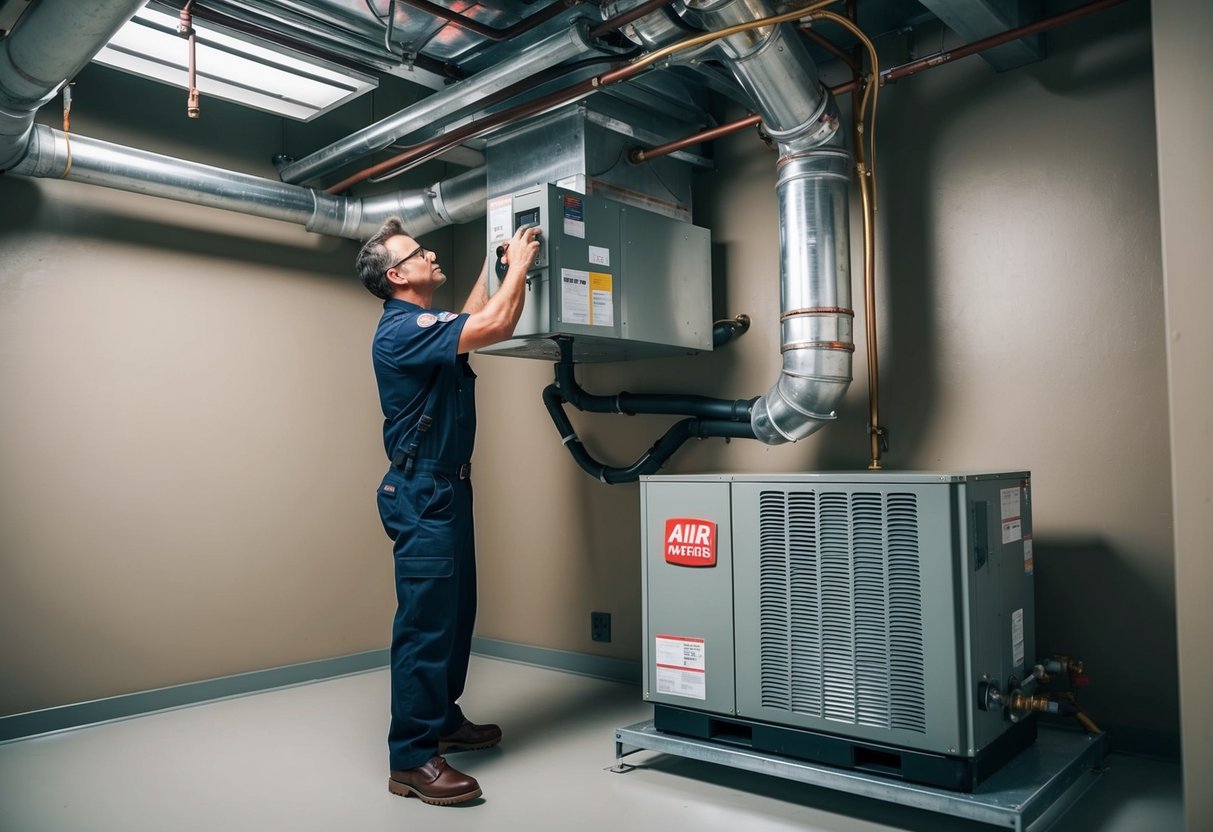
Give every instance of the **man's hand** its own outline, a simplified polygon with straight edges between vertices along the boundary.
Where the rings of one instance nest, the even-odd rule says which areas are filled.
[[[504,244],[505,251],[503,256],[509,267],[507,278],[511,271],[524,277],[538,255],[540,244],[537,239],[542,230],[537,226],[525,225],[516,230],[511,240]]]
[[[506,243],[503,256],[508,264],[507,272],[499,288],[480,309],[470,315],[461,333],[458,351],[463,353],[509,339],[518,323],[523,307],[526,288],[526,275],[539,252],[540,244],[537,238],[542,229],[532,226],[523,226],[516,230],[511,240]]]

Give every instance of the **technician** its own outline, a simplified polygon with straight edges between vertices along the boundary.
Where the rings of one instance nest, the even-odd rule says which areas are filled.
[[[390,792],[440,806],[460,803],[482,795],[477,780],[449,766],[443,752],[489,748],[501,741],[500,727],[470,723],[457,703],[465,686],[476,606],[476,580],[470,464],[476,427],[473,374],[467,353],[512,337],[523,307],[527,272],[539,251],[538,228],[522,227],[506,245],[502,259],[509,265],[498,289],[489,297],[487,262],[460,313],[431,309],[435,290],[447,280],[433,253],[410,237],[398,218],[390,218],[362,248],[355,262],[359,278],[369,291],[386,302],[372,345],[373,362],[384,417],[384,444],[391,464],[379,487],[377,501],[384,528],[393,542],[397,604],[390,651],[391,717],[388,735]]]

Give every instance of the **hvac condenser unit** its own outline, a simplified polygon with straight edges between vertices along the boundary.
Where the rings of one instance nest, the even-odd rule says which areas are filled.
[[[990,702],[990,690],[1006,691],[1032,672],[1034,648],[1030,485],[1028,473],[874,473],[846,474],[659,476],[642,478],[645,697],[655,705],[654,726],[658,731],[744,745],[760,751],[876,772],[953,789],[968,790],[1036,739],[1034,719],[1012,720]]]

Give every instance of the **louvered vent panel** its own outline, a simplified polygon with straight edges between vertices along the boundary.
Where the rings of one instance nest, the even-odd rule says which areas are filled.
[[[849,500],[845,493],[819,493],[820,506],[818,536],[820,541],[823,657],[822,668],[826,718],[851,723],[855,721],[855,682],[853,597]]]
[[[885,728],[889,728],[889,643],[887,597],[887,572],[884,548],[884,524],[882,498],[881,494],[857,493],[852,496],[852,524],[856,691],[857,705],[856,720],[859,724]]]
[[[915,494],[895,494],[764,490],[759,496],[760,642],[761,702],[764,707],[870,727],[926,731],[924,663],[917,504]]]
[[[916,497],[912,494],[894,493],[887,496],[888,562],[890,650],[890,679],[892,691],[892,727],[925,733],[927,729],[925,706],[925,671],[921,595],[919,517]]]
[[[791,711],[790,673],[791,665],[789,632],[791,619],[789,605],[788,525],[787,496],[784,492],[764,491],[760,496],[759,584],[760,588],[759,621],[761,692],[763,706]]]
[[[787,515],[790,589],[789,595],[791,627],[788,635],[791,646],[791,693],[792,711],[822,717],[824,701],[820,669],[823,660],[820,609],[819,563],[816,534],[816,498],[813,492],[788,494],[789,508]]]

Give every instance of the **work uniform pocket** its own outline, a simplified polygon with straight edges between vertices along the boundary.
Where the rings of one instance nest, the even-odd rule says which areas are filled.
[[[453,576],[454,570],[454,559],[450,557],[421,557],[397,556],[395,560],[397,579],[438,578],[448,578]]]
[[[403,488],[403,482],[398,473],[392,468],[383,478],[377,492],[377,507],[386,534],[393,542],[398,537],[401,529],[400,493]]]
[[[421,476],[429,479],[428,497],[423,504],[420,516],[423,519],[439,516],[449,510],[454,500],[454,487],[450,481],[445,475],[434,473],[428,473]]]

